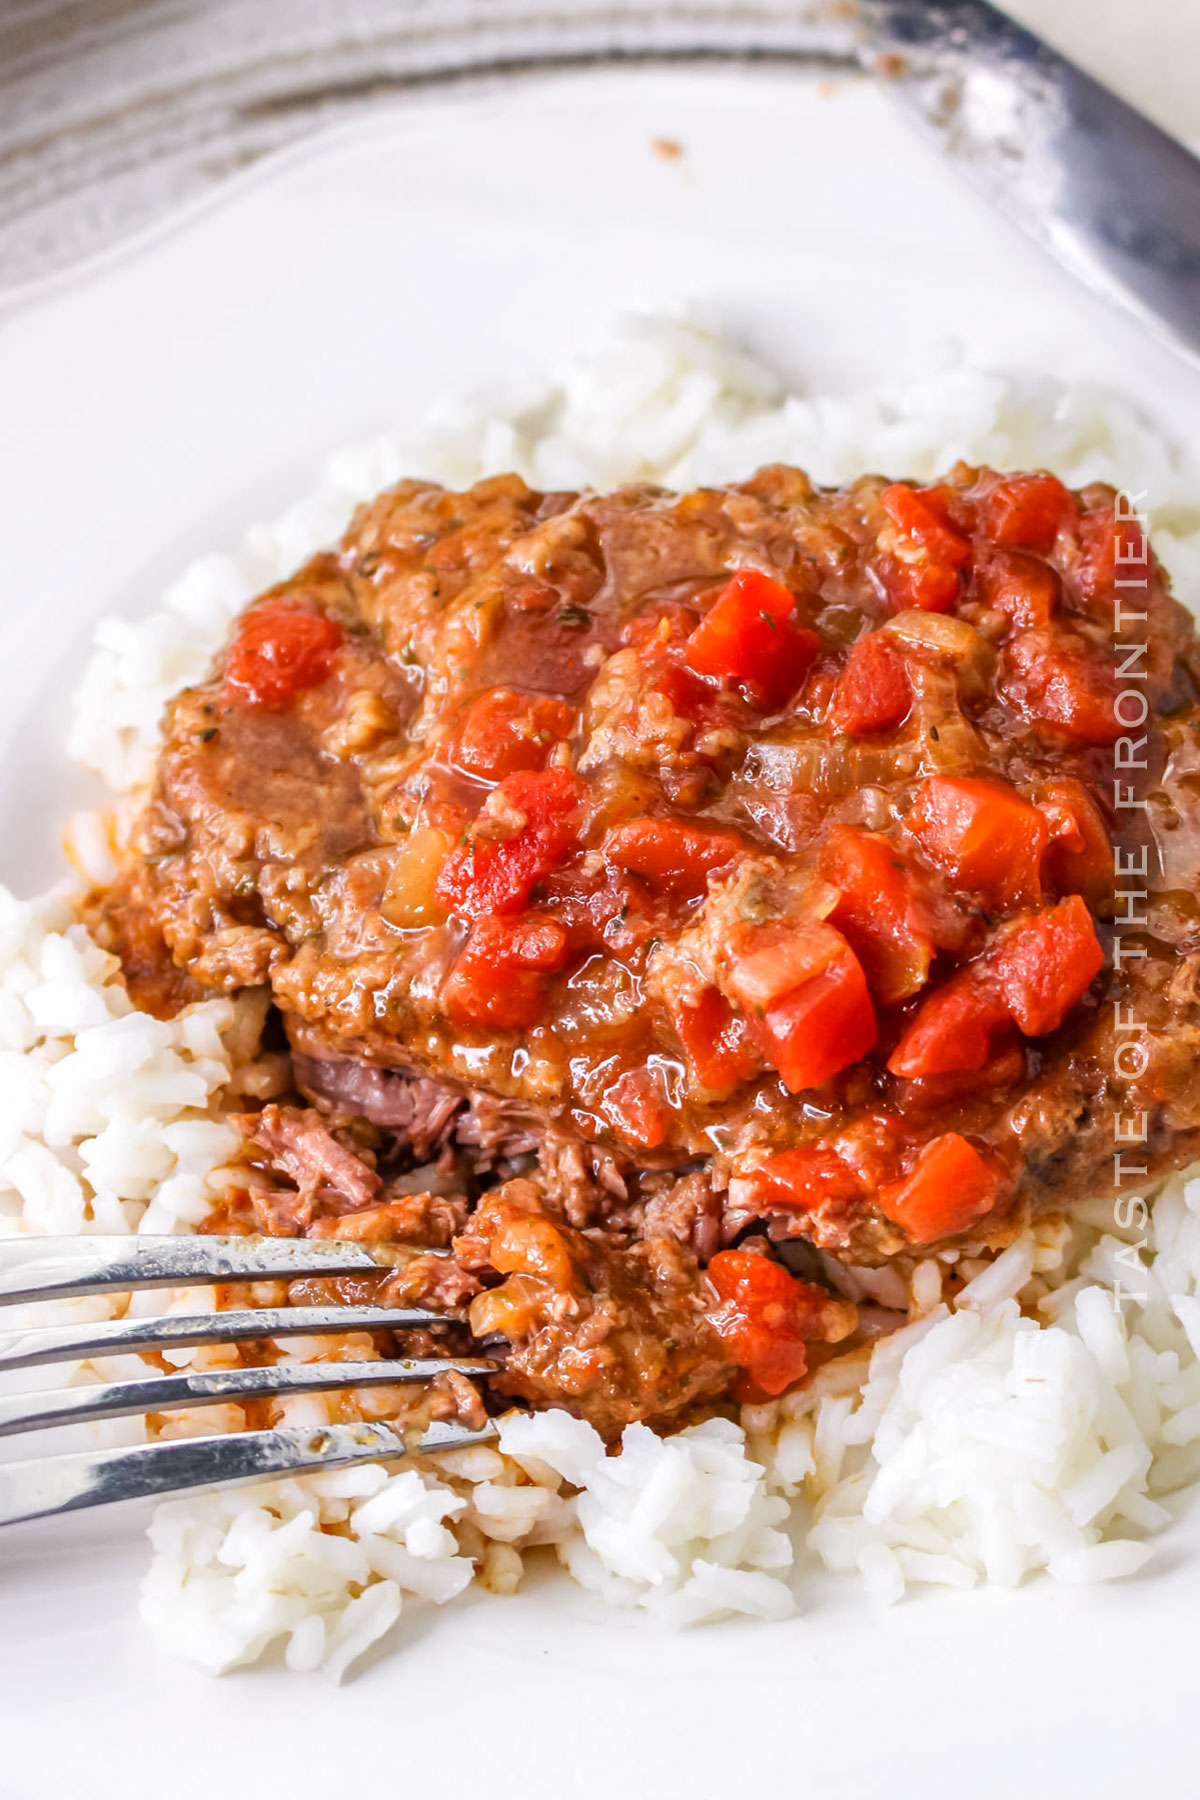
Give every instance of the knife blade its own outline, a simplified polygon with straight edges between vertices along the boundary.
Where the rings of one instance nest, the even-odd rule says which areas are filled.
[[[1122,306],[1200,365],[1200,159],[1124,101],[985,0],[858,0],[858,18],[865,35],[859,61],[878,77],[966,177],[1021,228],[1091,288]]]

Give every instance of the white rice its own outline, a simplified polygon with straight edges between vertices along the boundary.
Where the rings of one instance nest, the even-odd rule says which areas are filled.
[[[676,1625],[738,1613],[779,1620],[803,1600],[805,1563],[858,1574],[876,1602],[893,1602],[911,1584],[1014,1584],[1038,1572],[1085,1583],[1135,1573],[1171,1517],[1161,1499],[1200,1477],[1200,1179],[1169,1182],[1140,1244],[1117,1230],[1106,1206],[1066,1227],[1045,1224],[972,1276],[953,1313],[941,1303],[941,1267],[918,1263],[905,1290],[913,1323],[865,1355],[829,1363],[801,1393],[661,1439],[634,1425],[613,1458],[590,1427],[563,1414],[509,1415],[497,1446],[464,1451],[421,1470],[368,1468],[264,1485],[159,1508],[142,1612],[161,1645],[218,1673],[281,1647],[289,1667],[340,1676],[414,1602],[445,1604],[476,1578],[499,1593],[516,1589],[527,1553],[547,1545],[584,1589]],[[1143,495],[1157,544],[1182,599],[1200,603],[1200,483],[1182,458],[1125,399],[1095,388],[990,374],[947,356],[912,384],[850,398],[784,395],[762,370],[686,317],[624,318],[526,393],[445,404],[416,433],[336,455],[318,492],[232,551],[190,568],[147,621],[105,621],[80,698],[70,749],[125,801],[147,776],[163,701],[204,669],[241,604],[343,530],[355,504],[406,473],[462,484],[510,467],[545,488],[649,478],[670,485],[740,478],[764,461],[789,460],[833,482],[873,469],[927,479],[955,460],[1052,468],[1074,485],[1101,478]],[[114,967],[55,897],[23,905],[0,899],[0,1228],[23,1232],[191,1230],[222,1189],[233,1136],[219,1118],[219,1096],[239,1075],[256,1022],[227,1001],[206,1002],[165,1025],[132,1011]],[[78,862],[103,875],[108,836],[86,821],[72,833]],[[239,1426],[235,1406],[167,1421],[171,1432]],[[329,1416],[319,1395],[280,1404],[279,1420],[317,1425]],[[785,1527],[797,1506],[812,1512],[799,1574]],[[127,1372],[127,1360],[76,1369],[78,1381]],[[195,1293],[139,1300],[138,1308],[203,1304]],[[194,1351],[179,1361],[229,1358],[231,1351]]]

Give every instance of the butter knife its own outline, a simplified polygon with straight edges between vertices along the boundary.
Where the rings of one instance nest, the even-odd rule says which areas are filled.
[[[1093,289],[1127,309],[1200,365],[1200,159],[1112,92],[984,0],[857,0],[864,37],[859,58],[940,146],[953,164],[1022,229]]]

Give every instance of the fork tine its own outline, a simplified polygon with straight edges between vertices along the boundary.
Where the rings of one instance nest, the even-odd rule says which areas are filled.
[[[75,1297],[99,1292],[262,1279],[292,1279],[306,1275],[328,1276],[372,1272],[391,1268],[415,1255],[445,1256],[447,1251],[390,1245],[373,1250],[365,1244],[334,1239],[297,1239],[256,1236],[99,1236],[0,1239],[0,1305],[41,1299]]]
[[[494,1372],[499,1365],[485,1358],[409,1358],[368,1362],[295,1364],[195,1371],[4,1397],[0,1395],[0,1436],[106,1418],[153,1413],[266,1396],[429,1381],[448,1372],[480,1377]]]
[[[189,1345],[230,1342],[293,1335],[323,1335],[386,1329],[397,1330],[463,1322],[450,1316],[416,1308],[336,1306],[259,1308],[220,1311],[199,1315],[162,1315],[38,1328],[0,1334],[0,1372],[54,1362],[127,1352],[160,1351]]]
[[[169,1441],[114,1451],[83,1452],[0,1465],[0,1525],[51,1516],[128,1499],[160,1498],[184,1491],[220,1487],[278,1475],[336,1469],[362,1463],[463,1448],[493,1439],[497,1429],[492,1424],[478,1430],[451,1423],[436,1423],[408,1442],[394,1428],[378,1424],[333,1425],[316,1430],[294,1427]]]

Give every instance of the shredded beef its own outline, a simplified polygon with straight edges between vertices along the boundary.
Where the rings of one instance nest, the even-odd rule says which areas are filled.
[[[357,1154],[338,1141],[315,1112],[310,1110],[271,1105],[256,1113],[237,1115],[233,1121],[248,1144],[263,1152],[273,1169],[295,1183],[298,1193],[298,1207],[310,1211],[319,1191],[329,1189],[351,1208],[369,1207],[379,1195],[380,1181],[374,1170]]]
[[[441,1082],[386,1069],[345,1057],[316,1058],[297,1051],[292,1055],[295,1084],[316,1105],[354,1114],[405,1139],[418,1161],[424,1161],[446,1142],[453,1119],[464,1103],[462,1092]]]
[[[707,1263],[720,1247],[722,1224],[722,1196],[714,1190],[708,1172],[696,1171],[685,1176],[647,1201],[643,1216],[643,1230],[646,1237],[668,1237],[690,1248],[701,1263]]]
[[[603,1236],[581,1233],[545,1211],[544,1197],[531,1181],[517,1179],[485,1196],[456,1245],[461,1261],[501,1272],[505,1281],[472,1301],[469,1314],[473,1334],[484,1343],[504,1340],[503,1372],[493,1383],[501,1392],[566,1407],[612,1436],[632,1415],[665,1424],[695,1401],[724,1389],[732,1370],[729,1358],[707,1315],[714,1302],[692,1253],[669,1237],[650,1238],[625,1250]]]
[[[480,1091],[469,1094],[467,1110],[457,1122],[455,1132],[456,1141],[465,1148],[480,1151],[486,1164],[491,1166],[525,1156],[539,1149],[546,1126],[546,1115],[539,1109],[524,1102],[499,1098]]]

